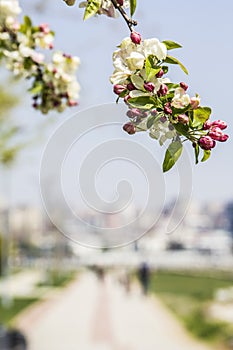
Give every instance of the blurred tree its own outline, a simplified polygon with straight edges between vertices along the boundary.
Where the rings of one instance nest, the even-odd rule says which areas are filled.
[[[13,95],[11,95],[4,91],[2,87],[0,87],[0,145],[0,163],[4,165],[8,165],[13,162],[18,152],[22,146],[14,142],[15,137],[19,131],[19,127],[15,126],[10,117],[10,112],[19,102],[18,98]]]
[[[19,132],[19,127],[15,126],[10,116],[11,110],[18,104],[19,100],[16,96],[10,94],[4,91],[3,87],[0,87],[0,163],[2,166],[1,168],[8,166],[14,161],[19,151],[22,147],[22,145],[17,143],[15,139]],[[5,251],[4,255],[7,255],[5,250],[7,250],[8,246],[7,240],[3,239],[4,237],[0,232],[0,275],[2,274],[4,269],[3,265],[5,260],[5,256],[3,258],[3,251]],[[1,220],[0,224],[2,233],[3,231],[6,237],[8,236],[7,227],[8,227],[6,217],[4,216],[8,215],[7,211],[3,211],[1,216]]]
[[[2,274],[2,241],[1,232],[0,235],[0,277]]]

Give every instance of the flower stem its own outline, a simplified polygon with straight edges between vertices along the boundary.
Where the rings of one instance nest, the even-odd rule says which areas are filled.
[[[129,18],[127,14],[123,8],[117,1],[118,0],[111,0],[112,3],[116,10],[118,10],[125,21],[128,27],[131,32],[133,31],[133,26],[136,26],[137,25],[137,21],[133,20],[134,19]]]

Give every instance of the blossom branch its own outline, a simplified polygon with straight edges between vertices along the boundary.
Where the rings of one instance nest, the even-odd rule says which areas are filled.
[[[134,20],[130,18],[129,17],[123,8],[117,1],[118,0],[111,0],[112,3],[116,10],[118,10],[125,21],[131,32],[133,32],[133,26],[136,26],[138,24],[137,21]]]

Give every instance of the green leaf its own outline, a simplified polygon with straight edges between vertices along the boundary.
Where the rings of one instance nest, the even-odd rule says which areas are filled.
[[[146,73],[146,77],[149,82],[161,69],[161,67],[156,67],[156,64],[154,60],[154,56],[152,55],[151,55],[147,57],[145,65]]]
[[[166,152],[163,164],[163,172],[166,172],[172,168],[181,155],[183,148],[183,146],[181,142],[179,141],[173,141],[169,146]]]
[[[20,26],[20,32],[24,34],[28,34],[31,33],[32,29],[32,24],[31,20],[28,16],[24,16],[24,20],[22,24]]]
[[[131,81],[136,88],[140,90],[144,90],[145,92],[144,87],[144,79],[137,75],[132,75],[131,77]]]
[[[88,19],[97,13],[101,6],[101,0],[89,0],[86,7],[84,15],[84,20],[87,20]]]
[[[150,129],[154,123],[154,122],[156,118],[156,116],[152,116],[152,115],[148,118],[147,123],[147,129]]]
[[[130,98],[128,101],[128,102],[132,107],[144,109],[149,109],[147,110],[154,108],[156,104],[156,100],[152,97],[148,96],[139,96],[141,97]]]
[[[30,91],[28,92],[31,92],[33,94],[37,94],[41,93],[41,92],[43,89],[43,84],[42,84],[38,82],[39,83],[34,84],[34,86],[28,90]]]
[[[206,162],[204,161],[208,160],[211,155],[211,151],[209,150],[203,150],[203,159],[202,157],[201,162]]]
[[[193,111],[193,124],[192,122],[193,127],[195,127],[201,124],[204,124],[206,120],[208,120],[211,114],[211,108],[207,107],[200,107],[194,110]]]
[[[188,75],[188,71],[187,69],[178,59],[168,55],[164,61],[165,62],[171,64],[178,64],[184,72]]]
[[[169,40],[166,40],[162,42],[166,45],[168,51],[169,50],[175,49],[177,48],[179,48],[183,47],[179,44],[173,41]]]
[[[134,14],[136,9],[137,4],[137,0],[130,0],[130,10],[131,18]]]
[[[198,144],[195,144],[194,150],[195,154],[195,163],[198,164],[199,160],[199,158],[200,148]]]
[[[24,23],[27,28],[31,28],[32,27],[32,23],[31,19],[27,16],[25,16],[24,19]]]
[[[168,66],[162,66],[161,68],[163,69],[165,75],[166,74],[167,74],[169,69]]]
[[[186,136],[189,130],[189,126],[187,125],[186,125],[179,123],[174,123],[173,125],[178,133],[182,135]]]

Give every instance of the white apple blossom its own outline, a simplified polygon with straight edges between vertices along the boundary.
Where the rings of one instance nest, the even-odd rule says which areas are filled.
[[[141,53],[135,52],[131,52],[129,56],[126,58],[126,62],[128,67],[130,71],[135,71],[139,69],[140,71],[143,68],[145,60],[145,58]]]
[[[1,0],[0,3],[0,25],[4,23],[5,23],[6,20],[13,20],[21,13],[21,9],[17,0]]]
[[[155,38],[151,39],[147,39],[143,41],[139,44],[135,45],[129,37],[123,39],[123,40],[118,49],[113,54],[113,64],[115,69],[110,79],[113,84],[122,84],[132,75],[137,73],[138,75],[138,70],[140,70],[139,74],[143,73],[142,71],[144,67],[147,56],[153,55],[155,63],[166,58],[167,52],[166,46],[157,39]],[[158,82],[156,79],[156,85]]]
[[[167,50],[166,46],[157,39],[155,38],[151,38],[153,39],[145,39],[143,43],[143,49],[145,57],[147,57],[150,55],[151,55],[155,56],[158,60],[162,60],[166,58],[167,54]]]
[[[37,46],[43,49],[49,49],[53,48],[54,36],[54,35],[50,33],[46,34],[42,33],[38,33],[35,38],[35,42],[36,46]]]
[[[181,109],[189,105],[190,103],[190,97],[185,91],[183,88],[180,87],[175,89],[175,93],[171,103],[172,106],[176,108]]]

